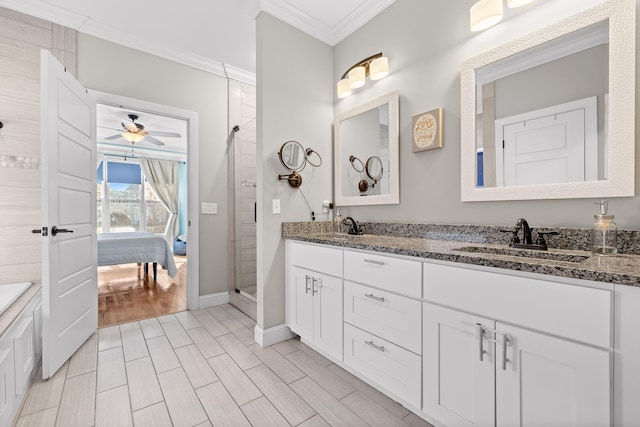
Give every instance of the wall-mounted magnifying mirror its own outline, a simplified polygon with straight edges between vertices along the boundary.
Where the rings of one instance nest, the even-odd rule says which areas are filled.
[[[636,0],[614,0],[568,18],[521,39],[516,40],[467,60],[461,65],[462,139],[461,158],[462,200],[508,200],[632,196],[634,192],[634,140],[635,102],[633,90],[628,89],[635,86],[635,35],[627,29],[635,20]]]
[[[374,181],[371,187],[374,187],[377,183],[383,176],[384,170],[382,160],[377,156],[371,156],[367,161],[365,166],[367,175],[370,179]]]
[[[398,109],[398,92],[394,91],[336,116],[334,140],[334,189],[337,206],[388,204],[399,204]],[[372,164],[368,167],[359,159],[367,158]]]
[[[305,149],[300,142],[291,140],[284,143],[278,152],[278,156],[282,165],[292,173],[278,176],[278,180],[287,180],[290,186],[296,188],[301,186],[302,182],[302,177],[298,172],[303,170],[307,163],[315,167],[322,165],[322,158],[316,151],[310,148]]]
[[[306,159],[305,150],[301,143],[297,141],[287,141],[282,145],[278,154],[280,160],[283,166],[290,171],[294,172],[301,171],[304,167],[306,163]]]

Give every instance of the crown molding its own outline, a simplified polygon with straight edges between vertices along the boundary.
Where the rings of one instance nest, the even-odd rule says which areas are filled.
[[[395,2],[397,0],[378,0],[374,1],[370,0],[362,4],[353,11],[344,17],[337,25],[333,27],[326,25],[294,6],[288,0],[260,0],[260,10],[264,11],[277,18],[333,47],[351,34],[371,19]]]
[[[178,48],[173,48],[149,39],[145,39],[117,29],[106,24],[101,23],[86,16],[36,0],[0,0],[0,6],[55,23],[75,30],[81,33],[96,37],[173,61],[220,76],[237,80],[254,85],[256,84],[255,74]]]

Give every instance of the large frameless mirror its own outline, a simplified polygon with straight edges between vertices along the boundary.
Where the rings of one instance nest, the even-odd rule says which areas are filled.
[[[566,19],[540,31],[467,60],[461,65],[462,137],[462,201],[540,199],[629,196],[634,195],[634,176],[635,106],[634,91],[628,89],[635,86],[635,0],[614,0]]]

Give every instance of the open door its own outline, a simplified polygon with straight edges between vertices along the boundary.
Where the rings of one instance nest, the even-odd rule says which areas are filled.
[[[95,124],[95,101],[71,74],[47,51],[43,50],[41,54],[41,123],[42,189],[42,279],[43,351],[42,370],[44,379],[50,378],[97,328],[97,262],[95,165],[96,161]]]

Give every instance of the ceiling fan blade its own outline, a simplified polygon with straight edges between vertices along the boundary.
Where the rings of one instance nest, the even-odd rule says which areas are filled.
[[[151,136],[147,135],[144,139],[144,141],[146,141],[158,146],[162,146],[166,144],[165,143]]]
[[[167,137],[181,137],[181,134],[173,132],[153,131],[149,131],[148,134],[149,135]]]
[[[137,133],[139,130],[138,126],[133,122],[121,122],[122,126],[128,131],[132,133]]]
[[[117,134],[104,138],[106,140],[113,140],[117,139],[122,138],[122,135],[120,134]]]

